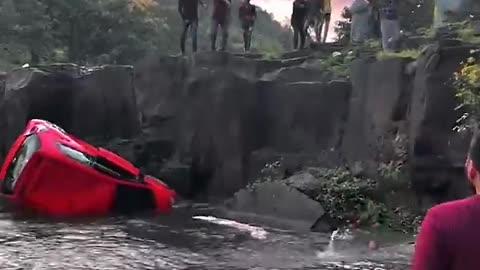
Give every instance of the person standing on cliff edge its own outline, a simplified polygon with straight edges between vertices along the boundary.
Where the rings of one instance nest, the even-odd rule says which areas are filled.
[[[291,17],[291,25],[294,31],[293,46],[295,50],[299,49],[303,49],[305,45],[307,33],[307,22],[308,8],[308,4],[306,0],[295,0],[293,3],[293,9]]]
[[[382,0],[380,8],[380,24],[382,39],[383,51],[395,52],[398,48],[400,37],[400,23],[398,9],[398,0]]]
[[[350,7],[346,8],[347,14],[351,15],[352,20],[351,27],[351,43],[354,45],[359,45],[365,42],[370,36],[369,20],[370,10],[370,6],[368,0],[354,0]]]
[[[240,7],[238,12],[238,16],[241,23],[242,31],[243,29],[244,48],[245,52],[249,52],[251,47],[251,40],[253,28],[256,18],[256,7],[250,3],[250,0],[244,0],[244,1]]]
[[[212,18],[211,41],[211,50],[216,52],[216,41],[218,30],[219,25],[222,30],[222,41],[220,51],[225,51],[227,46],[229,31],[230,22],[231,18],[231,0],[213,0],[214,2]]]
[[[476,126],[465,165],[466,174],[469,181],[475,190],[476,195],[470,197],[465,199],[444,203],[431,208],[428,212],[422,224],[420,232],[417,238],[415,251],[412,264],[412,270],[475,270],[480,269],[479,254],[480,230],[480,131]]]
[[[197,39],[198,17],[198,5],[200,4],[205,7],[205,3],[201,0],[178,0],[178,11],[180,14],[183,21],[183,31],[181,35],[180,45],[182,54],[185,54],[185,46],[187,34],[190,29],[192,41],[192,51],[195,52],[197,51]]]

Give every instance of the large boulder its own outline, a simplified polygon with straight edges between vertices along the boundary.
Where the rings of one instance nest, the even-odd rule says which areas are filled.
[[[59,65],[43,66],[13,70],[6,75],[5,85],[1,110],[3,111],[0,123],[2,129],[0,141],[3,149],[8,149],[30,119],[36,118],[45,119],[53,122],[70,132],[83,138],[92,136],[101,138],[124,137],[133,137],[139,130],[139,118],[136,105],[133,85],[132,66],[106,66],[91,68],[86,68],[74,65],[63,64]]]
[[[290,225],[295,222],[296,229],[309,230],[324,216],[325,212],[321,205],[298,190],[285,184],[278,182],[266,182],[256,184],[249,188],[243,189],[236,193],[234,197],[225,204],[230,211],[254,215],[249,217],[254,221],[265,222],[274,222],[277,224],[282,223]]]

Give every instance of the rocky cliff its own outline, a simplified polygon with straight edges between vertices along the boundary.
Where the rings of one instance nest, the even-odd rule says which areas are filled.
[[[255,179],[265,164],[281,160],[284,167],[282,178],[288,177],[306,166],[328,167],[346,164],[355,175],[375,176],[379,163],[394,159],[400,143],[407,153],[412,186],[422,206],[464,196],[468,192],[461,170],[468,136],[461,136],[451,131],[460,112],[454,110],[456,104],[454,91],[450,83],[451,75],[470,52],[469,46],[444,47],[430,46],[418,59],[394,58],[380,61],[370,58],[360,58],[352,62],[348,78],[340,79],[334,77],[330,68],[325,69],[325,58],[338,48],[328,45],[313,52],[288,53],[282,59],[268,60],[253,56],[234,55],[226,53],[199,53],[192,57],[171,57],[151,55],[133,68],[124,66],[106,66],[87,68],[70,65],[54,65],[14,70],[2,77],[0,112],[1,140],[0,151],[3,155],[29,118],[44,118],[54,122],[80,137],[102,143],[117,151],[148,171],[163,178],[183,195],[189,197],[225,198],[231,195]]]

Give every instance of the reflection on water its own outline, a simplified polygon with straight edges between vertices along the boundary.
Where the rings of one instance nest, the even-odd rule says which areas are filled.
[[[212,212],[188,209],[177,209],[176,213],[168,217],[153,217],[107,218],[87,221],[55,222],[30,218],[19,218],[7,213],[0,214],[0,269],[179,269],[201,270],[230,269],[234,270],[247,269],[261,270],[266,269],[383,269],[401,270],[408,269],[412,248],[404,241],[394,241],[382,236],[381,241],[382,249],[370,253],[367,247],[368,239],[376,236],[368,235],[359,236],[344,232],[338,232],[333,236],[310,233],[301,233],[249,225],[214,217]]]

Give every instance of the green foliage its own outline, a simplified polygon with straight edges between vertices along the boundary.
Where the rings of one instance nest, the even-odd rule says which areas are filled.
[[[326,169],[314,169],[309,171],[313,174],[321,181],[322,187],[316,198],[324,207],[329,216],[345,224],[353,224],[361,226],[379,226],[398,231],[407,232],[415,231],[420,221],[420,217],[405,207],[400,207],[390,208],[378,197],[378,193],[380,182],[394,182],[403,186],[408,185],[404,177],[401,166],[397,163],[393,162],[378,169],[382,172],[377,180],[367,178],[354,176],[351,172],[344,168]]]
[[[149,51],[157,51],[161,54],[174,54],[179,52],[179,37],[182,30],[182,24],[177,9],[177,0],[12,0],[2,0],[0,4],[0,69],[6,69],[26,63],[35,64],[53,62],[73,62],[81,64],[131,64],[140,59]],[[259,11],[253,38],[253,46],[259,52],[276,55],[290,47],[290,30],[283,27],[272,19],[270,15],[263,11]],[[204,50],[209,48],[209,38],[211,5],[208,0],[209,7],[200,9],[199,37],[199,49]],[[239,3],[235,3],[233,7],[234,20],[230,30],[230,50],[240,51],[242,47],[242,36],[239,23],[235,16]]]
[[[433,38],[435,35],[435,29],[432,27],[421,27],[415,30],[416,34],[417,34],[424,37],[429,38]]]
[[[346,79],[350,78],[350,70],[351,64],[355,58],[352,51],[345,51],[343,52],[335,52],[331,55],[322,60],[321,67],[322,70],[329,74],[331,78],[336,79]]]
[[[469,20],[465,20],[458,22],[451,23],[447,25],[444,31],[447,32],[452,35],[455,35],[457,39],[461,40],[464,43],[476,45],[480,45],[480,33],[477,27],[474,26],[474,22],[472,20],[468,19]]]
[[[370,218],[381,218],[381,207],[372,205],[372,198],[376,186],[376,182],[370,179],[362,179],[354,176],[347,170],[343,168],[327,169],[318,169],[309,171],[321,181],[322,186],[318,194],[315,199],[322,203],[322,205],[329,216],[342,222],[349,223],[360,221],[364,223],[369,222],[376,222],[378,219],[372,220]]]
[[[479,34],[478,30],[474,29],[472,25],[469,23],[470,24],[466,24],[464,28],[458,30],[459,37],[463,42],[471,44],[480,44],[480,32]]]
[[[384,60],[394,58],[408,58],[417,59],[421,52],[421,50],[417,49],[408,49],[398,52],[391,52],[381,51],[377,53],[377,60]]]
[[[477,57],[469,57],[466,62],[463,62],[459,71],[454,73],[453,80],[454,78],[453,84],[456,89],[456,95],[460,104],[456,109],[461,109],[465,112],[459,120],[458,118],[458,125],[455,130],[463,130],[471,125],[472,121],[477,122],[480,118],[480,62]],[[477,54],[480,50],[472,50],[472,55]]]

